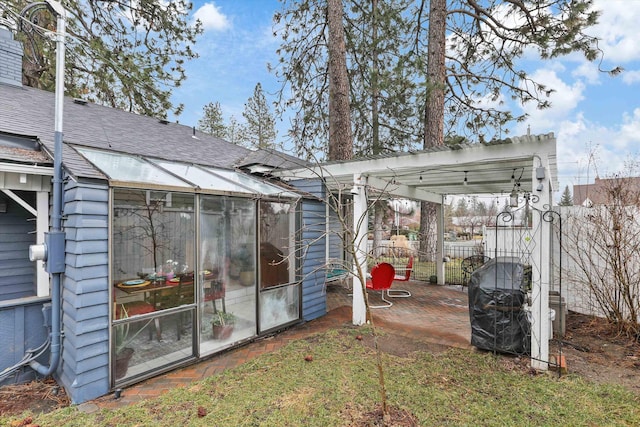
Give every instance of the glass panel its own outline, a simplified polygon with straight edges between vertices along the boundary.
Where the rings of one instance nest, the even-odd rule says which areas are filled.
[[[204,189],[219,190],[242,193],[252,194],[253,192],[245,187],[212,174],[196,166],[185,164],[160,161],[153,161],[160,166],[186,179]]]
[[[297,198],[300,196],[287,191],[282,188],[267,183],[253,178],[245,174],[229,170],[206,168],[208,170],[223,177],[252,189],[258,194],[271,195],[280,195],[284,197]]]
[[[193,321],[196,311],[192,308],[185,311],[162,316],[149,317],[118,324],[113,326],[114,355],[113,360],[114,377],[116,382],[123,381],[136,376],[141,376],[161,368],[192,357],[193,353]]]
[[[195,245],[195,228],[194,195],[160,191],[115,189],[113,201],[112,278],[118,290],[127,294],[146,292],[145,298],[154,298],[157,306],[159,298],[167,295],[165,287],[178,287],[181,283],[180,278],[184,273],[193,272]]]
[[[143,327],[154,330],[147,334],[135,333],[136,354],[143,354],[138,364],[134,358],[132,363],[137,367],[129,375],[137,375],[146,369],[153,369],[193,355],[192,326],[194,314],[194,291],[193,268],[195,257],[195,228],[194,195],[162,191],[115,189],[113,193],[112,238],[112,278],[114,282],[114,320],[143,316],[148,320],[131,322],[131,329],[137,331]],[[192,305],[188,312],[163,315],[164,310]],[[121,325],[114,325],[115,347],[120,347],[118,340]],[[156,336],[155,340],[149,339],[153,332]],[[156,345],[155,341],[163,341]]]
[[[299,309],[300,304],[299,299],[299,284],[292,284],[292,285],[271,289],[261,291],[260,296],[260,328],[262,332],[288,323],[299,319],[300,314]]]
[[[265,331],[289,323],[298,319],[300,314],[299,285],[281,286],[295,282],[296,267],[295,262],[295,204],[287,203],[261,201],[259,205],[260,211],[259,221],[260,229],[259,249],[260,269],[260,330]]]
[[[115,180],[131,182],[140,182],[185,187],[191,187],[191,185],[180,179],[162,170],[155,166],[136,157],[115,153],[76,147],[83,156],[111,178]]]
[[[295,222],[293,204],[285,203],[260,201],[260,284],[262,289],[295,281],[295,262],[294,258],[295,248]]]
[[[200,219],[200,252],[199,269],[201,276],[201,293],[200,354],[208,354],[230,346],[236,342],[256,335],[255,241],[255,202],[251,200],[219,196],[201,196]]]

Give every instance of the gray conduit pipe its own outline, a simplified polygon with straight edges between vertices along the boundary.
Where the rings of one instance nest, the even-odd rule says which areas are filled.
[[[66,12],[60,3],[54,0],[45,0],[44,2],[57,17],[56,46],[55,116],[53,197],[52,227],[45,240],[47,244],[47,271],[51,274],[52,284],[51,299],[52,303],[51,326],[50,340],[51,344],[49,366],[44,365],[34,360],[30,362],[29,366],[43,376],[48,376],[55,372],[60,362],[61,348],[61,276],[64,271],[64,262],[65,244],[64,233],[61,229],[62,221],[62,167],[63,117],[65,55],[65,30]]]

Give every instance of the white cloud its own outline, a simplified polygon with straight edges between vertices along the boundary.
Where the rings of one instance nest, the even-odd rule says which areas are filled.
[[[474,100],[474,105],[479,108],[485,109],[486,110],[490,109],[503,110],[506,108],[504,104],[506,100],[503,94],[500,94],[496,99],[492,99],[493,95],[488,94]]]
[[[640,5],[637,1],[623,0],[594,0],[594,9],[602,11],[598,24],[588,31],[588,33],[597,37],[601,40],[599,46],[604,52],[605,60],[624,63],[636,60],[640,60],[640,31],[638,31],[638,22],[640,22]]]
[[[557,154],[559,181],[559,190],[562,191],[566,185],[584,184],[593,182],[595,176],[606,177],[624,170],[626,161],[630,159],[638,160],[640,145],[640,107],[631,114],[623,114],[619,124],[611,127],[601,126],[587,120],[583,114],[579,114],[573,119],[563,121],[558,124],[557,141]]]
[[[583,78],[587,83],[592,84],[598,84],[600,81],[600,77],[602,74],[598,69],[597,64],[584,60],[584,61],[575,68],[572,72],[572,76],[579,78]]]
[[[231,24],[227,16],[222,13],[215,3],[212,2],[203,4],[200,8],[195,11],[193,18],[201,21],[205,31],[208,30],[222,31],[231,27]]]
[[[521,133],[526,133],[527,126],[530,126],[533,133],[545,133],[554,129],[560,121],[566,119],[576,109],[578,105],[584,98],[584,94],[585,86],[583,82],[578,80],[570,84],[565,83],[558,75],[556,71],[550,68],[543,68],[537,70],[530,76],[534,81],[545,85],[547,88],[556,90],[547,97],[553,107],[542,110],[538,109],[534,103],[525,104],[522,108],[529,116],[526,122],[519,124],[516,128],[516,134]]]
[[[640,81],[640,70],[635,70],[629,71],[625,70],[621,75],[622,79],[624,83],[629,84],[639,83]]]
[[[633,112],[633,114],[625,114],[623,117],[620,133],[620,140],[615,145],[617,149],[631,150],[640,148],[640,108],[636,108]]]

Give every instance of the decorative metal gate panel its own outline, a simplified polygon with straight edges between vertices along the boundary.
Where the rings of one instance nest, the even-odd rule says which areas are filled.
[[[492,231],[493,239],[487,238],[484,255],[491,259],[474,271],[469,282],[469,305],[472,330],[472,344],[480,348],[501,353],[508,353],[532,357],[542,354],[551,354],[547,343],[537,337],[542,326],[536,317],[549,316],[549,336],[557,339],[553,344],[553,356],[548,359],[552,367],[556,362],[556,354],[562,350],[558,346],[564,333],[564,306],[561,302],[562,293],[560,248],[561,224],[560,215],[548,206],[537,207],[537,195],[525,194],[518,205],[498,214]],[[549,298],[541,297],[541,289],[549,289]]]

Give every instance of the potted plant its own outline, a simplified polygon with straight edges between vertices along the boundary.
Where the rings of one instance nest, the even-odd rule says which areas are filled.
[[[234,253],[230,260],[229,271],[230,277],[236,279],[244,286],[250,286],[254,284],[255,271],[254,258],[253,254],[247,245],[240,245]]]
[[[123,323],[115,326],[114,330],[115,350],[115,378],[119,379],[125,376],[128,369],[128,365],[134,353],[134,349],[129,346],[131,343],[145,327],[141,327],[133,333],[131,330],[131,323]],[[124,319],[129,317],[125,305],[120,303],[119,318]],[[153,320],[150,320],[146,323],[148,324]]]
[[[117,325],[114,329],[115,351],[116,358],[115,359],[115,378],[119,379],[125,376],[128,369],[128,365],[134,353],[134,349],[130,347],[126,347],[130,341],[128,339],[130,328],[130,324],[126,323]],[[121,307],[123,317],[128,317],[124,306]]]
[[[213,316],[212,323],[212,333],[213,339],[219,339],[221,340],[229,338],[233,331],[236,319],[235,314],[223,312],[218,310]]]

